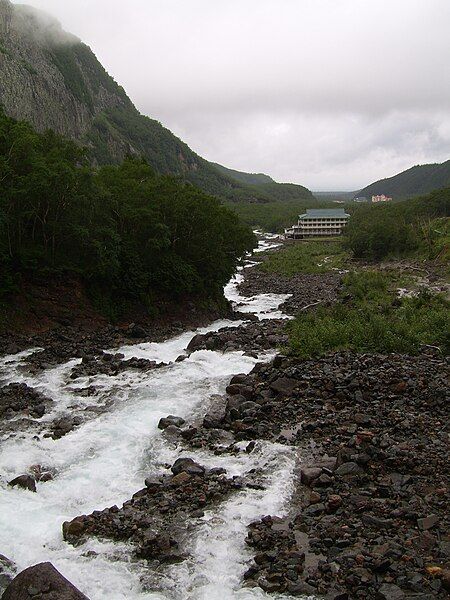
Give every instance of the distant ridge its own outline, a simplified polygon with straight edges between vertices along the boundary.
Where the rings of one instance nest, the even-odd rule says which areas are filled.
[[[372,195],[387,194],[395,199],[399,199],[427,194],[437,189],[450,187],[450,160],[442,163],[418,165],[402,172],[392,177],[383,179],[373,183],[359,191],[355,195],[355,197],[366,197],[370,199]]]
[[[214,167],[218,169],[221,173],[234,179],[239,182],[249,185],[257,185],[269,183],[276,183],[271,177],[265,174],[247,173],[238,171],[228,168],[216,163],[211,163]]]

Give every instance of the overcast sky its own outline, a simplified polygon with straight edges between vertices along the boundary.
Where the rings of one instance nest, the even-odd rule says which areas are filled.
[[[21,0],[54,14],[67,29],[86,41],[143,113],[159,120],[205,158],[239,170],[268,173],[277,180],[301,183],[314,190],[353,190],[419,163],[444,161],[450,158],[450,0]]]

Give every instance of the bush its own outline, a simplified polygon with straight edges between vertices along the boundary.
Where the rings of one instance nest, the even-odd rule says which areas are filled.
[[[426,197],[394,203],[379,205],[359,207],[353,214],[345,231],[345,240],[346,246],[353,254],[354,258],[377,261],[390,257],[398,257],[418,254],[428,258],[430,253],[425,250],[427,246],[426,231],[430,222],[437,218],[448,217],[450,213],[450,188],[434,192]]]
[[[385,353],[395,352],[413,354],[418,353],[423,345],[439,346],[443,353],[450,354],[450,320],[449,303],[443,296],[430,294],[424,290],[415,297],[399,299],[390,288],[394,282],[392,275],[370,272],[349,274],[344,283],[344,294],[350,295],[351,299],[328,307],[320,307],[315,312],[302,313],[289,325],[290,343],[290,352],[295,355],[307,358],[322,355],[330,351],[345,350]]]

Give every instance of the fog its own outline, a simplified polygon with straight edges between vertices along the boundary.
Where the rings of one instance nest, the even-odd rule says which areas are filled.
[[[450,54],[450,0],[223,0],[67,0],[27,0],[29,4],[55,15],[65,28],[89,44],[106,68],[126,90],[141,112],[159,120],[204,157],[235,169],[268,173],[277,180],[297,182],[315,190],[353,190],[421,162],[440,162],[450,158],[450,72],[447,65]]]

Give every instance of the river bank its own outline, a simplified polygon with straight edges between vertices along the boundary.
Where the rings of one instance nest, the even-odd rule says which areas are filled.
[[[238,313],[231,319],[160,342],[129,340],[114,351],[107,337],[83,357],[44,362],[34,350],[3,358],[0,367],[4,394],[21,393],[42,415],[20,410],[8,413],[7,422],[19,424],[3,431],[0,452],[0,516],[2,531],[0,551],[16,562],[18,570],[42,560],[49,560],[92,600],[187,598],[237,599],[305,597],[352,598],[446,598],[449,543],[445,496],[449,488],[445,468],[446,446],[446,361],[432,349],[417,357],[402,355],[360,355],[339,351],[317,361],[275,355],[287,343],[286,322],[295,313],[338,301],[341,274],[335,272],[282,278],[262,272],[253,263],[265,255],[260,253],[227,285],[226,294]],[[7,485],[20,474],[32,477],[37,493]],[[271,253],[279,241],[268,238],[260,248]]]

